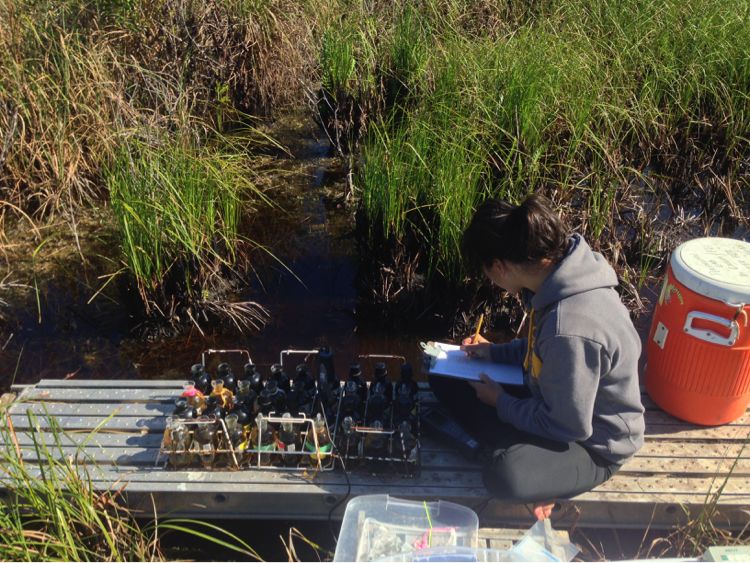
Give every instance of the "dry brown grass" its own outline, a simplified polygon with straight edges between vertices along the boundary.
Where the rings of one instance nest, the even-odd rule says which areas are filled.
[[[233,0],[101,3],[79,4],[73,0],[56,5],[54,9],[26,0],[0,0],[0,201],[40,217],[104,197],[101,165],[125,137],[145,128],[166,131],[189,128],[199,140],[250,114],[264,119],[300,101],[300,77],[314,69],[310,26],[302,4],[280,0],[270,2]]]

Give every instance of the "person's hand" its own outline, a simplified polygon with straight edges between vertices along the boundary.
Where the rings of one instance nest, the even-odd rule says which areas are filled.
[[[480,401],[493,407],[496,406],[498,397],[504,392],[502,387],[491,379],[485,373],[480,373],[479,377],[482,381],[471,381],[467,382],[476,390],[477,397]]]
[[[475,344],[475,342],[473,342],[473,335],[472,337],[468,337],[463,340],[462,343],[463,345],[470,344]],[[488,343],[490,342],[480,335],[478,335],[476,342],[476,344],[481,343]]]
[[[468,338],[464,340],[459,350],[466,352],[467,356],[486,360],[490,360],[490,343],[482,338],[480,337],[475,345],[471,343],[472,339]],[[481,338],[482,342],[478,342]]]

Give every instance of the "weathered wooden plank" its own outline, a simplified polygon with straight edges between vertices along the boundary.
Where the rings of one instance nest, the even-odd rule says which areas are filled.
[[[171,415],[175,408],[174,403],[141,403],[137,404],[129,403],[122,404],[108,403],[79,403],[63,402],[59,403],[44,401],[45,402],[22,403],[13,409],[12,413],[26,413],[28,408],[38,416],[43,416],[47,414],[60,418],[74,415],[81,416],[107,416],[117,411],[116,417],[143,417],[166,416]]]
[[[687,499],[696,496],[703,496],[715,493],[721,486],[726,484],[721,497],[742,499],[746,502],[750,501],[750,477],[732,478],[725,483],[725,479],[721,478],[714,479],[706,477],[693,478],[680,476],[672,477],[650,477],[623,475],[619,475],[600,485],[592,492],[585,495],[606,493],[611,500],[623,494],[628,498],[637,498],[644,501],[653,501],[658,498],[662,498],[662,502],[671,497]],[[695,498],[691,498],[691,502],[695,502]]]
[[[175,398],[180,395],[180,390],[160,389],[106,389],[93,387],[89,388],[40,388],[26,389],[24,398],[28,400],[41,400],[55,402],[71,402],[82,403],[89,402],[112,403],[140,403],[144,402],[159,403],[173,403]]]
[[[677,418],[661,410],[655,411],[648,411],[644,414],[644,418],[647,425],[683,425],[687,428],[696,429],[715,428],[711,426],[705,426],[687,422]],[[750,417],[746,414],[733,421],[716,427],[744,427],[750,432]]]
[[[49,389],[56,388],[73,389],[77,388],[84,389],[167,389],[181,392],[183,384],[190,379],[187,377],[183,380],[81,380],[72,379],[66,380],[43,379],[35,385],[39,389]]]
[[[101,432],[115,431],[138,432],[163,432],[166,427],[166,417],[162,416],[149,418],[127,417],[115,417],[108,420],[106,416],[95,416],[87,417],[72,416],[55,418],[65,431],[83,430],[88,431],[94,430],[98,425],[104,423]],[[14,427],[17,431],[31,429],[35,422],[31,422],[28,416],[19,414],[11,416]],[[46,417],[40,416],[37,421],[41,429],[50,429],[50,422]]]
[[[229,470],[187,470],[173,471],[154,466],[133,470],[132,466],[119,469],[108,465],[97,468],[78,469],[80,473],[88,476],[96,487],[105,488],[114,483],[150,483],[152,490],[177,491],[196,490],[197,485],[201,489],[211,486],[213,490],[233,490],[238,491],[255,489],[261,491],[267,486],[294,485],[302,487],[323,488],[327,490],[330,485],[347,485],[347,477],[339,472],[319,472],[306,477],[302,471],[246,470],[233,471]],[[456,488],[483,490],[486,497],[486,492],[481,484],[481,478],[475,474],[464,474],[453,472],[423,471],[421,476],[409,478],[395,475],[371,475],[349,474],[348,481],[352,487],[370,487],[391,489],[394,494],[398,491],[408,490],[410,494],[417,490],[432,495],[438,494],[442,491],[447,493]],[[32,467],[27,469],[35,475],[41,475],[38,469]],[[0,483],[8,479],[0,474]]]
[[[641,450],[635,455],[638,457],[690,458],[726,458],[735,459],[738,455],[743,459],[750,459],[750,447],[743,447],[743,443],[718,441],[712,442],[671,442],[667,440],[646,441]]]
[[[727,474],[734,464],[734,459],[679,458],[659,458],[638,456],[623,466],[620,472],[659,473],[670,475],[693,474],[701,474],[708,477],[718,474]],[[733,477],[750,476],[750,459],[741,459],[736,463],[733,473]]]
[[[37,463],[40,458],[46,463],[50,457],[58,461],[72,457],[87,463],[95,463],[100,466],[107,464],[116,464],[120,466],[134,466],[139,468],[148,465],[153,465],[157,460],[159,453],[159,448],[123,448],[119,447],[101,448],[88,446],[84,448],[77,448],[73,446],[60,448],[54,445],[48,447],[47,451],[41,451],[38,455],[35,447],[29,446],[21,446],[22,459],[27,463]],[[0,447],[13,447],[12,445]],[[161,459],[167,459],[163,455]],[[93,472],[97,471],[92,468]]]
[[[594,489],[575,498],[582,500],[594,500],[598,502],[619,502],[702,503],[707,494],[716,492],[724,483],[723,479],[619,475]],[[211,471],[193,470],[171,471],[160,467],[140,469],[127,474],[126,481],[131,482],[146,482],[163,485],[162,490],[182,490],[184,484],[197,483],[210,483],[241,487],[255,485],[286,483],[306,484],[313,486],[346,483],[346,477],[338,472],[319,472],[311,479],[305,478],[301,472],[258,470],[243,470],[239,471],[217,470]],[[394,475],[365,475],[353,474],[348,477],[352,486],[371,487],[388,487],[402,489],[430,489],[432,492],[459,487],[482,489],[481,474],[474,472],[423,470],[419,478],[404,478]],[[750,502],[750,478],[732,478],[725,486],[719,502],[733,504]],[[114,482],[122,478],[125,472],[109,466],[103,466],[97,471],[89,470],[93,479],[102,486],[107,482]]]
[[[695,427],[691,428],[684,425],[668,425],[647,425],[645,432],[646,440],[654,440],[652,439],[677,441],[678,440],[725,440],[744,441],[750,432],[750,428],[741,426],[705,427]]]
[[[73,445],[77,446],[88,442],[93,447],[103,447],[160,448],[163,434],[156,433],[144,434],[109,433],[98,433],[92,436],[87,433],[64,433],[59,436],[60,443],[64,446]],[[35,443],[30,431],[16,431],[16,437],[20,446],[31,446]],[[37,443],[43,443],[48,446],[56,445],[55,437],[47,432],[40,434],[34,432]],[[4,439],[0,435],[0,445],[4,445]]]

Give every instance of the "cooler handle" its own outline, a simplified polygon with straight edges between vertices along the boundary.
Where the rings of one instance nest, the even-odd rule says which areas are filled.
[[[729,320],[718,316],[700,312],[695,311],[688,313],[684,329],[685,332],[698,339],[713,343],[731,346],[735,343],[739,335],[739,326],[737,322],[733,320]],[[696,329],[692,327],[693,319],[699,319],[717,323],[725,327],[731,331],[729,337],[724,337],[714,332],[703,329]]]

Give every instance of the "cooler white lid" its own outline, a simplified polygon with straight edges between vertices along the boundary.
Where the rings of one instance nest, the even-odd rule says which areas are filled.
[[[679,282],[696,293],[720,301],[726,301],[733,304],[750,303],[750,243],[734,239],[714,237],[710,238],[699,238],[686,242],[675,249],[671,259],[673,273]]]

